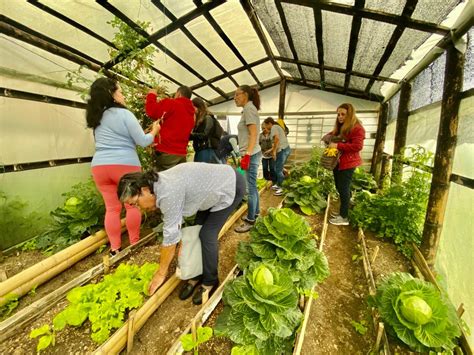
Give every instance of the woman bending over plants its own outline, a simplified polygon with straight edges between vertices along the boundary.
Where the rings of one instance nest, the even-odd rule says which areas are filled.
[[[144,147],[150,145],[160,129],[159,123],[154,123],[150,133],[145,133],[134,115],[125,106],[125,102],[121,87],[116,80],[109,78],[99,78],[92,84],[86,110],[87,127],[93,129],[94,133],[96,151],[91,164],[94,181],[104,200],[106,208],[104,225],[110,242],[112,255],[118,252],[121,246],[121,228],[120,215],[122,208],[122,204],[117,197],[117,187],[120,177],[127,173],[142,170],[136,150],[137,145]],[[136,207],[126,204],[126,222],[130,243],[134,244],[138,242],[141,220],[141,213]]]
[[[212,294],[218,285],[218,234],[229,216],[241,201],[246,189],[244,177],[229,165],[200,163],[189,162],[178,165],[168,170],[157,173],[153,172],[143,173],[137,172],[126,174],[121,178],[118,188],[118,196],[120,201],[148,210],[160,209],[163,216],[163,241],[160,251],[160,268],[154,275],[149,288],[149,293],[153,294],[164,282],[167,275],[169,266],[175,255],[176,244],[181,240],[180,227],[184,218],[196,214],[196,224],[202,225],[199,236],[201,242],[203,269],[203,276],[188,281],[181,290],[179,297],[183,300],[191,296],[196,286],[203,282],[193,297],[193,304],[202,304],[202,295],[206,289]]]
[[[349,103],[343,103],[337,109],[337,118],[333,130],[324,136],[322,140],[328,145],[328,148],[336,148],[341,154],[339,161],[333,171],[336,188],[340,197],[340,210],[339,214],[333,216],[329,221],[333,225],[349,225],[348,214],[349,205],[351,194],[351,186],[352,178],[355,168],[363,163],[359,152],[362,150],[365,137],[365,131],[361,123],[356,116],[355,108]]]

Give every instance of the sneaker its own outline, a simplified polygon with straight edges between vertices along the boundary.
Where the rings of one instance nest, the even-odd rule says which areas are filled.
[[[275,196],[279,196],[283,195],[283,189],[279,188],[276,190],[275,190],[274,194]]]
[[[339,212],[334,211],[330,213],[330,216],[333,218],[338,217],[340,216]]]
[[[246,221],[244,221],[244,223],[234,229],[235,232],[240,233],[245,233],[249,231],[253,228],[254,224],[255,223],[250,223]]]
[[[119,254],[121,250],[119,249],[115,250],[109,250],[109,257],[111,258]]]
[[[255,219],[254,221],[251,221],[250,218],[249,220],[247,216],[243,216],[242,218],[241,216],[241,220],[245,222],[251,223],[251,224],[255,223]],[[256,220],[259,216],[259,214],[255,214],[255,218]]]
[[[279,188],[279,186],[275,184],[271,186],[271,189],[274,190],[278,190]]]
[[[343,216],[338,216],[329,220],[329,224],[330,223],[334,225],[340,225],[345,226],[349,225],[349,220],[346,218],[341,217]]]

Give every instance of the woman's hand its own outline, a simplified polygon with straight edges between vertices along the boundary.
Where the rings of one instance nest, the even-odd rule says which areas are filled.
[[[159,133],[161,128],[160,121],[161,120],[159,120],[155,121],[152,125],[152,128],[150,133],[154,136],[155,136]]]
[[[154,275],[150,283],[148,290],[148,292],[150,296],[154,294],[159,287],[163,284],[166,278],[166,275],[162,275],[158,270]]]

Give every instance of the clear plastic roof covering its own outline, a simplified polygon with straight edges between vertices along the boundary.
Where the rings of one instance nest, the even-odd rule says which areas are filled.
[[[128,24],[145,21],[151,24],[146,30],[150,46],[157,48],[152,61],[155,71],[172,93],[180,85],[190,86],[195,94],[214,104],[231,99],[236,86],[244,84],[256,85],[261,89],[278,83],[285,75],[290,82],[380,102],[382,85],[387,82],[397,83],[399,79],[389,78],[410,56],[412,52],[434,33],[442,37],[449,33],[450,28],[440,24],[455,7],[464,2],[460,0],[368,0],[364,1],[344,0],[333,1],[277,0],[206,1],[176,0],[96,0],[29,0],[25,1],[1,1],[1,14],[4,25],[0,39],[1,68],[3,75],[27,74],[59,82],[65,82],[67,72],[78,68],[78,64],[51,49],[55,46],[78,57],[83,61],[100,67],[109,62],[114,30],[108,22],[118,17]],[[82,75],[89,81],[97,74],[94,70],[84,69]],[[47,48],[27,39],[28,36],[48,44]],[[25,38],[5,29],[27,33]]]

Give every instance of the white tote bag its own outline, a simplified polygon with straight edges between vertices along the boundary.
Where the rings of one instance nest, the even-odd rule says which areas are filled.
[[[197,225],[193,226],[187,227],[181,229],[181,246],[178,258],[178,268],[176,273],[179,278],[183,280],[188,280],[194,277],[201,275],[203,271],[201,244],[199,237],[199,233],[201,229],[202,225]]]

